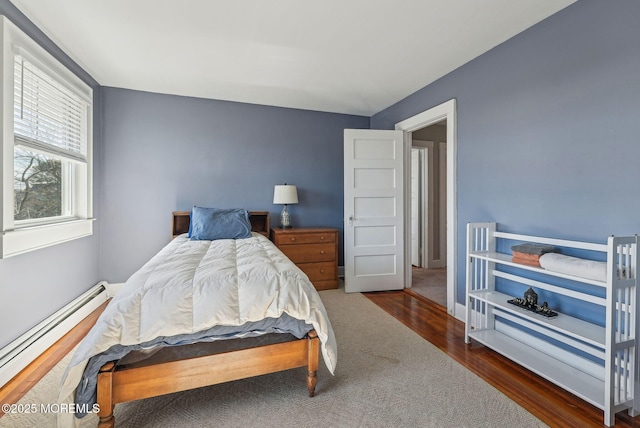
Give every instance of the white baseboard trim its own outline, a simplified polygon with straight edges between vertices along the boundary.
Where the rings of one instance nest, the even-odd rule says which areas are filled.
[[[464,323],[465,322],[466,306],[460,303],[456,302],[455,305],[455,313],[453,314],[455,318],[463,322]]]
[[[0,387],[2,387],[22,370],[97,308],[107,300],[106,282],[102,281],[37,325],[0,350]]]
[[[123,287],[125,283],[105,283],[106,293],[107,300],[108,299],[114,297],[117,292]]]

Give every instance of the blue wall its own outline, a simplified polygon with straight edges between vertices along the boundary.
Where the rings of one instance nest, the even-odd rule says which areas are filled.
[[[581,0],[371,118],[372,128],[391,129],[396,123],[450,99],[457,99],[457,211],[457,280],[458,301],[463,302],[464,290],[465,224],[474,221],[497,221],[503,230],[570,239],[605,242],[607,236],[640,233],[640,165],[640,26],[637,21],[640,16],[640,2],[629,0],[609,2]]]
[[[457,278],[459,302],[464,291],[464,225],[470,221],[497,221],[507,230],[565,238],[603,242],[608,235],[640,232],[638,189],[640,149],[640,25],[640,2],[581,0],[371,118],[164,95],[100,87],[7,0],[0,0],[0,10],[96,89],[94,151],[94,213],[97,218],[94,236],[0,261],[0,348],[100,280],[123,281],[169,240],[170,212],[189,209],[192,204],[271,210],[273,226],[277,224],[280,207],[272,204],[273,184],[288,182],[299,186],[300,203],[292,208],[294,225],[342,227],[343,195],[343,128],[393,128],[396,123],[455,97],[457,101],[458,133],[458,267]]]
[[[43,320],[94,285],[99,281],[99,248],[100,220],[94,223],[94,235],[44,249],[0,260],[0,349]],[[93,79],[67,56],[20,12],[9,1],[0,0],[0,13],[9,19],[94,89],[95,108],[94,113],[94,216],[100,219],[99,190],[101,179],[101,115],[100,88]]]
[[[273,227],[278,225],[281,206],[272,203],[274,185],[286,182],[298,186],[299,204],[291,206],[292,221],[295,226],[322,226],[343,228],[343,129],[348,128],[369,128],[369,117],[343,115],[159,94],[104,87],[104,177],[102,190],[103,233],[101,241],[101,278],[113,282],[123,281],[168,242],[170,237],[171,212],[175,210],[189,210],[192,205],[223,207],[242,207],[251,210],[269,210]]]

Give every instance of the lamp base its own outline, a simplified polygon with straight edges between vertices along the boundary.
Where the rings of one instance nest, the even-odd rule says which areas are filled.
[[[283,207],[280,218],[281,228],[286,229],[291,228],[290,219],[290,215],[286,203]]]

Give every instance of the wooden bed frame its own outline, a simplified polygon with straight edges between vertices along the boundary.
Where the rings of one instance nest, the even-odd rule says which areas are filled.
[[[116,362],[109,362],[99,370],[97,386],[97,403],[99,407],[99,427],[114,427],[115,423],[113,412],[115,404],[134,400],[162,395],[300,367],[307,366],[307,375],[306,379],[309,396],[314,397],[317,380],[317,373],[319,358],[319,339],[316,332],[312,330],[305,338],[248,348],[177,360],[161,361],[150,358],[151,362],[119,367]],[[265,211],[249,212],[253,230],[269,237],[269,213]],[[172,237],[188,231],[190,218],[188,212],[173,212]]]

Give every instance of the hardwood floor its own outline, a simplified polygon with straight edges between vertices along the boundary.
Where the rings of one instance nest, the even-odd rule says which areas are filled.
[[[373,302],[454,359],[516,402],[551,427],[604,427],[602,411],[507,359],[499,354],[477,343],[464,344],[464,323],[448,315],[444,307],[426,299],[422,299],[403,291],[391,291],[363,294]],[[631,418],[623,411],[616,415],[616,427],[640,427],[640,417]]]
[[[66,355],[74,348],[89,331],[106,306],[106,303],[104,303],[83,320],[73,329],[65,335],[0,389],[0,404],[12,404],[16,403],[45,375]],[[0,409],[0,418],[5,414]]]
[[[479,344],[464,344],[464,324],[448,315],[445,308],[426,299],[413,296],[409,293],[401,291],[365,293],[366,297],[454,359],[519,404],[551,427],[603,427],[603,411],[589,404],[505,358]],[[40,357],[8,383],[0,389],[0,403],[15,403],[85,336],[103,309],[102,306],[55,344]],[[640,417],[631,418],[624,411],[616,415],[616,427],[640,427]]]

